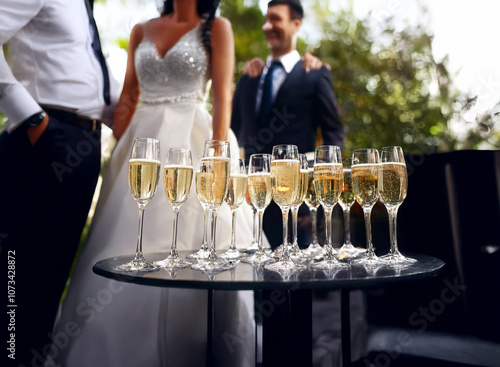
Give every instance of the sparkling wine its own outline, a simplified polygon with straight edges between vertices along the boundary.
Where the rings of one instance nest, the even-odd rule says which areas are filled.
[[[249,174],[248,179],[249,194],[252,204],[256,209],[261,210],[265,209],[269,204],[272,198],[271,179],[271,173],[259,173],[255,174]]]
[[[169,201],[173,203],[182,203],[186,201],[189,195],[191,187],[193,172],[193,168],[189,166],[167,165],[164,168],[164,187],[166,196]]]
[[[230,177],[230,181],[228,191],[225,200],[231,209],[236,209],[242,204],[245,197],[246,190],[247,184],[247,176],[243,174],[231,174]]]
[[[332,207],[338,202],[342,187],[342,164],[336,163],[320,163],[314,165],[314,183],[317,197],[323,206]]]
[[[230,159],[225,157],[212,157],[208,158],[202,158],[200,169],[200,185],[199,190],[205,202],[210,205],[219,206],[221,205],[227,193],[229,184],[230,166]]]
[[[299,160],[283,159],[281,160],[275,160],[271,162],[272,197],[279,206],[291,206],[295,201],[299,190],[300,172],[300,165]]]
[[[380,200],[385,204],[391,206],[400,205],[405,199],[407,192],[407,173],[406,166],[402,163],[396,163],[393,162],[380,164],[378,175],[379,180],[378,185]]]
[[[195,182],[197,197],[202,206],[207,204],[203,195],[202,194],[202,186],[205,184],[201,182],[204,181],[204,176],[200,173],[202,172],[197,171],[195,175]]]
[[[370,206],[375,204],[378,199],[378,193],[377,189],[378,183],[378,164],[360,164],[351,166],[352,171],[353,191],[356,199],[361,206]]]
[[[306,205],[310,208],[317,208],[320,204],[318,199],[317,198],[315,189],[314,184],[314,171],[309,169],[308,174],[308,188],[306,193],[305,198]]]
[[[308,171],[306,170],[300,170],[299,191],[298,189],[297,197],[294,203],[294,205],[300,205],[304,201],[308,188],[309,182],[309,178]]]
[[[133,198],[142,204],[149,201],[154,195],[157,189],[159,178],[161,164],[160,161],[143,159],[129,159],[129,185]]]
[[[351,206],[355,203],[355,198],[353,190],[353,185],[352,181],[351,168],[349,167],[343,167],[343,186],[339,201],[339,202],[343,209]]]

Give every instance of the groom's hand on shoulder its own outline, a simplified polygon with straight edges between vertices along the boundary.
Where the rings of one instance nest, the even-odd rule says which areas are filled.
[[[256,57],[246,62],[243,68],[243,74],[247,75],[251,78],[253,78],[258,77],[261,73],[265,65],[265,62],[260,58]]]
[[[302,56],[303,62],[303,67],[305,68],[306,72],[319,69],[324,66],[329,70],[331,70],[331,66],[327,63],[323,63],[320,59],[308,52],[307,52]]]

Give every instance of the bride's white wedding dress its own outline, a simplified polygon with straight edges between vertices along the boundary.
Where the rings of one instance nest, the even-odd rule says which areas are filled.
[[[102,259],[135,252],[139,216],[138,207],[130,192],[127,179],[129,154],[135,137],[152,137],[160,140],[162,161],[170,147],[188,147],[192,150],[193,164],[196,165],[204,144],[212,135],[212,119],[206,108],[205,101],[208,72],[208,58],[201,41],[201,26],[199,25],[187,33],[162,57],[152,42],[145,38],[136,50],[135,64],[140,86],[141,102],[127,130],[116,146],[104,175],[102,190],[88,237],[79,258],[53,334],[54,343],[50,353],[55,364],[66,367],[131,366],[205,366],[207,292],[202,290],[164,289],[117,282],[95,275],[92,271],[93,264]],[[254,366],[253,297],[251,292],[221,292],[215,292],[216,350],[217,366]],[[170,249],[172,232],[172,209],[164,194],[161,181],[157,192],[145,209],[143,244],[144,254],[156,252],[166,252]],[[181,207],[178,225],[178,250],[198,250],[202,242],[203,210],[196,198],[194,184],[189,199]],[[229,247],[231,230],[231,217],[227,204],[220,207],[217,223],[217,253]],[[237,241],[243,247],[248,246],[252,236],[252,214],[247,204],[242,204],[237,215]],[[238,157],[237,141],[230,130],[231,157]]]

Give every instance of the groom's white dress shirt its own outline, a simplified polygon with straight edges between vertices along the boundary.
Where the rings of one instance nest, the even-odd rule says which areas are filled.
[[[100,65],[93,52],[88,16],[85,7],[84,0],[0,0],[0,45],[8,44],[6,56],[0,46],[0,110],[9,118],[8,130],[12,132],[22,121],[41,110],[40,104],[63,107],[70,109],[77,114],[99,119],[105,105],[103,95],[103,77]],[[5,55],[9,60],[8,64]]]

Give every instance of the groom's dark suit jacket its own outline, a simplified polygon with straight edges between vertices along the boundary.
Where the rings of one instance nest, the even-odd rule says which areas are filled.
[[[323,144],[342,146],[345,134],[344,127],[339,118],[337,110],[330,72],[324,67],[307,73],[303,66],[303,62],[299,60],[278,91],[266,121],[258,122],[258,115],[255,110],[257,93],[260,77],[251,78],[245,75],[239,80],[234,94],[231,127],[236,135],[240,146],[245,148],[245,155],[247,159],[254,153],[272,153],[272,146],[279,144],[292,144],[297,145],[300,153],[304,153],[314,151],[317,127],[321,128],[323,139]]]
[[[316,146],[316,128],[320,127],[324,144],[342,146],[345,134],[343,125],[339,118],[330,72],[324,67],[307,73],[303,66],[303,62],[299,61],[287,77],[278,91],[267,119],[263,122],[259,122],[256,110],[256,99],[260,76],[254,78],[244,75],[237,84],[233,99],[233,108],[231,126],[238,139],[239,145],[245,149],[245,157],[247,161],[252,153],[272,153],[272,146],[279,144],[296,144],[300,153],[313,152]],[[281,220],[281,212],[275,204],[271,203],[264,214],[264,231],[273,248],[282,243]],[[303,247],[307,246],[310,233],[309,217],[302,219],[302,224],[305,229],[301,230],[301,220],[299,217],[299,245]],[[309,214],[304,205],[299,214]]]

